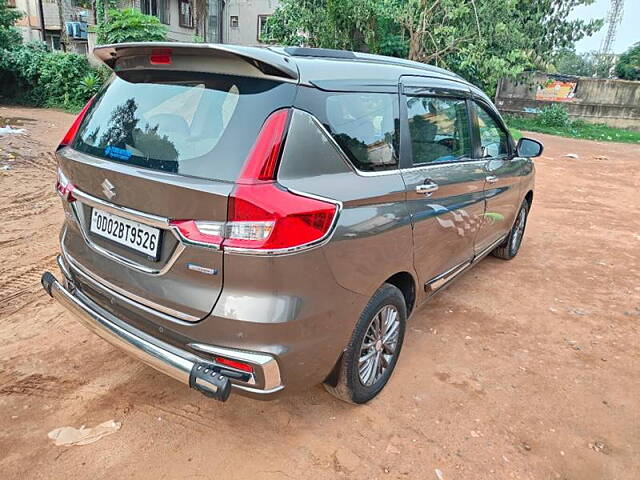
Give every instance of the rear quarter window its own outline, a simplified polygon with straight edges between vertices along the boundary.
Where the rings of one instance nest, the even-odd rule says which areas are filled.
[[[274,110],[291,105],[295,94],[295,85],[268,80],[227,75],[179,72],[140,71],[124,73],[114,76],[109,83],[97,96],[80,128],[73,148],[98,157],[151,169],[205,178],[234,181],[266,117]]]
[[[398,142],[399,134],[398,95],[390,93],[351,92],[347,93],[323,91],[301,87],[302,93],[299,100],[301,108],[312,112],[325,126],[356,168],[363,171],[380,171],[398,168]]]

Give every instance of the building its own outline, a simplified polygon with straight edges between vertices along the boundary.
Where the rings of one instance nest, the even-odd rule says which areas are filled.
[[[94,24],[95,19],[90,0],[8,0],[9,5],[23,12],[24,16],[16,22],[16,26],[20,31],[25,41],[43,40],[51,49],[60,49],[63,28],[67,31],[68,43],[68,50],[86,54],[88,50],[87,35],[87,25]]]
[[[168,27],[167,38],[172,41],[186,42],[201,41],[212,43],[229,43],[245,45],[259,45],[259,37],[267,19],[278,6],[278,0],[122,0],[120,4],[122,8],[132,7],[137,8],[146,14],[155,16]],[[93,45],[94,38],[90,31],[91,25],[95,25],[94,1],[90,0],[8,0],[11,5],[25,13],[24,17],[18,21],[17,25],[26,41],[43,40],[53,49],[61,49],[61,39],[63,28],[67,35],[67,50],[75,51],[79,53],[87,53]]]
[[[274,11],[280,3],[276,0],[228,0],[225,5],[222,11],[223,15],[222,36],[224,43],[228,43],[244,45],[254,45],[259,44],[259,36],[264,27],[268,18]]]

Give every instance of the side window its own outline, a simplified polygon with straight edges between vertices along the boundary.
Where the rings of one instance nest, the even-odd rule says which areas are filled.
[[[411,140],[414,165],[455,161],[472,155],[472,146],[470,134],[469,119],[465,99],[424,96],[406,96],[409,128]]]
[[[346,93],[326,96],[326,118],[330,132],[336,141],[347,154],[358,169],[365,171],[377,171],[397,168],[398,110],[398,98],[396,94],[376,93]]]
[[[476,110],[478,121],[482,157],[499,157],[509,155],[508,136],[504,130],[482,106],[476,104]]]

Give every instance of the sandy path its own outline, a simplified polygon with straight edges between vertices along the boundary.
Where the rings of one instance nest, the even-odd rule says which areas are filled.
[[[537,160],[537,189],[528,230],[520,255],[511,263],[488,258],[412,316],[401,360],[387,389],[370,405],[354,407],[336,401],[320,387],[266,404],[235,396],[226,404],[216,403],[123,355],[84,329],[43,293],[38,283],[42,270],[54,268],[61,209],[53,190],[56,165],[51,153],[73,117],[50,110],[0,108],[0,117],[26,117],[29,137],[0,138],[0,417],[0,477],[5,478],[90,478],[193,479],[216,478],[363,478],[435,479],[438,468],[446,479],[637,479],[640,475],[640,244],[640,146],[577,141],[536,134],[547,146],[543,158]],[[59,426],[97,425],[112,418],[122,422],[122,430],[89,446],[54,447],[46,433]],[[563,158],[565,153],[578,153],[579,159]]]

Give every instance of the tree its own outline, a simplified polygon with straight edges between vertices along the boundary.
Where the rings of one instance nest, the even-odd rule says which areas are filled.
[[[614,56],[607,54],[604,55],[597,52],[578,54],[572,48],[564,48],[556,52],[552,61],[557,73],[570,75],[590,77],[609,78],[614,64]]]
[[[619,78],[629,80],[640,80],[640,41],[630,47],[627,51],[620,56],[615,68],[615,73]]]
[[[15,22],[22,17],[22,12],[8,8],[6,0],[0,0],[0,48],[9,49],[21,43],[23,41],[19,31],[14,26]]]
[[[145,41],[162,41],[166,39],[167,27],[161,23],[157,17],[143,14],[138,10],[134,9],[125,9],[121,10],[109,10],[109,21],[101,23],[97,28],[97,44],[104,44]]]
[[[602,27],[602,21],[568,20],[569,14],[576,6],[593,3],[593,0],[454,0],[347,0],[340,2],[333,0],[282,0],[280,7],[269,20],[264,40],[270,43],[294,44],[330,48],[344,48],[375,53],[405,56],[409,59],[441,66],[453,70],[492,94],[501,76],[515,76],[526,69],[545,68],[553,51],[560,48],[572,46],[574,42]]]

